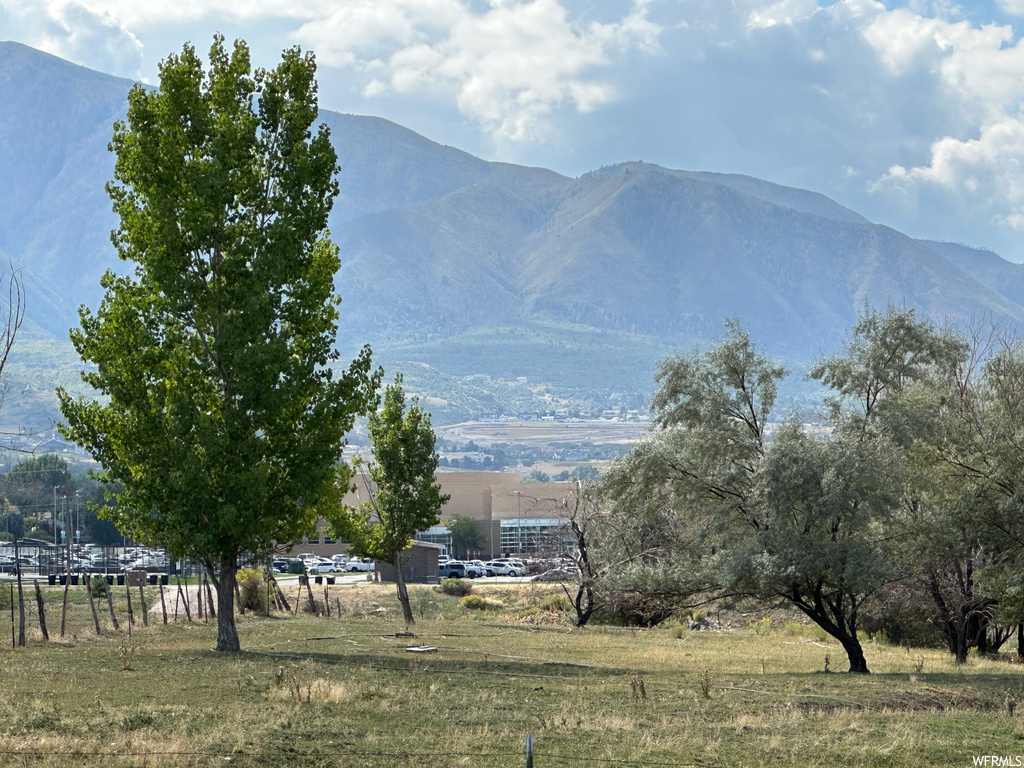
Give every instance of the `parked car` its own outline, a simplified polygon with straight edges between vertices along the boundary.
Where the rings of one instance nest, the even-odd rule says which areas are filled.
[[[516,577],[525,574],[525,569],[522,565],[518,566],[508,561],[491,561],[486,564],[486,568],[490,569],[495,575]]]
[[[306,560],[307,573],[316,575],[340,572],[345,568],[332,560],[322,558],[315,561]]]
[[[284,557],[275,557],[272,562],[273,570],[278,573],[288,573],[290,558]]]
[[[466,564],[462,562],[453,560],[448,560],[443,566],[439,568],[439,578],[443,579],[450,578],[463,578],[467,577],[467,573]]]
[[[465,563],[466,575],[470,578],[476,578],[495,575],[493,569],[487,568],[486,564],[479,560],[473,560]]]
[[[347,572],[372,572],[374,569],[374,560],[371,558],[354,558],[345,565]]]

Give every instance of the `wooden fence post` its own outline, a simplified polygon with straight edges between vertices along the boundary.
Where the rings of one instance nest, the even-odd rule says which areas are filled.
[[[108,582],[106,590],[106,593],[109,611],[114,629],[119,632],[119,625],[114,610],[112,602],[112,584]]]
[[[15,538],[15,551],[17,579],[19,615],[18,628],[18,638],[17,645],[23,648],[26,644],[26,620],[24,600],[22,576],[18,540]]]
[[[189,603],[189,598],[187,592],[183,593],[181,581],[180,577],[177,577],[178,597],[182,599],[184,603],[185,612],[188,622],[192,621],[191,613]],[[175,616],[177,619],[177,603],[176,601]]]
[[[165,598],[162,581],[162,578],[158,578],[158,586],[161,603],[162,613],[164,626],[168,623],[167,611],[166,606]]]
[[[70,557],[68,558],[63,595],[61,624],[60,635],[61,639],[64,639],[65,635],[66,620],[67,610],[68,592],[71,580],[71,562]]]
[[[96,634],[100,635],[101,631],[94,599],[91,586],[91,578],[85,578],[85,586],[87,593],[92,616],[93,617]]]
[[[205,580],[205,571],[197,578],[197,618],[205,621],[206,619],[204,612],[203,583]]]
[[[129,638],[131,635],[132,627],[134,620],[130,590],[130,586],[128,584],[128,580],[126,577],[125,581],[127,600],[128,622],[128,630]]]
[[[36,579],[34,582],[38,611],[38,615],[41,632],[45,641],[49,640],[45,617],[45,607],[42,592]]]
[[[141,611],[142,611],[143,626],[148,626],[148,611],[145,600],[144,593],[144,583],[139,583]]]
[[[216,619],[216,611],[214,607],[215,600],[213,599],[211,583],[212,579],[208,581],[204,577],[204,587],[206,591],[207,601],[207,615],[211,618]]]

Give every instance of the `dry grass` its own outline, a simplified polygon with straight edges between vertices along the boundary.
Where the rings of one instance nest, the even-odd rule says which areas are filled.
[[[833,669],[844,667],[839,646],[790,631],[759,634],[747,628],[710,632],[600,628],[573,631],[558,613],[543,609],[548,625],[528,625],[553,588],[497,586],[476,591],[503,608],[499,611],[464,611],[456,599],[415,587],[413,601],[419,608],[415,637],[406,637],[392,588],[365,585],[331,589],[344,608],[340,618],[245,616],[238,620],[245,652],[235,655],[214,654],[215,625],[183,622],[133,632],[132,672],[124,669],[122,634],[93,635],[87,606],[72,613],[75,640],[0,651],[0,766],[280,766],[518,765],[527,733],[535,737],[538,766],[600,766],[601,760],[713,766],[808,765],[887,766],[970,765],[972,754],[1024,754],[1024,720],[1007,711],[1006,700],[1024,701],[1024,666],[975,657],[959,668],[941,651],[869,646],[866,651],[873,675],[824,674],[823,659],[829,652]],[[406,645],[429,645],[438,651],[420,655],[406,652]]]

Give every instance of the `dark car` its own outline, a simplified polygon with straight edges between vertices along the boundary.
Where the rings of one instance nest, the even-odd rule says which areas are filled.
[[[457,578],[461,579],[466,577],[466,567],[464,563],[456,561],[449,561],[439,566],[439,578],[443,579],[448,578]]]

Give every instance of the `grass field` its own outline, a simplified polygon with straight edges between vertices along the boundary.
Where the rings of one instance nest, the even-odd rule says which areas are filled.
[[[1004,660],[976,659],[957,669],[943,652],[869,644],[866,650],[874,675],[856,677],[823,671],[845,669],[842,650],[790,622],[770,630],[764,621],[732,630],[693,632],[675,625],[649,630],[595,627],[571,632],[552,586],[502,585],[475,589],[489,607],[470,611],[456,599],[419,586],[412,588],[416,635],[405,637],[392,588],[363,585],[330,588],[331,617],[275,615],[239,617],[242,654],[216,654],[214,621],[163,625],[159,610],[128,636],[125,594],[116,594],[122,633],[103,622],[104,635],[96,637],[83,588],[72,589],[66,639],[59,640],[61,589],[46,591],[49,644],[34,629],[26,648],[0,650],[0,766],[520,766],[527,735],[534,736],[534,766],[968,766],[976,755],[1024,755],[1024,721],[1010,706],[1024,699],[1024,667]],[[411,654],[408,646],[430,646],[437,651]]]

